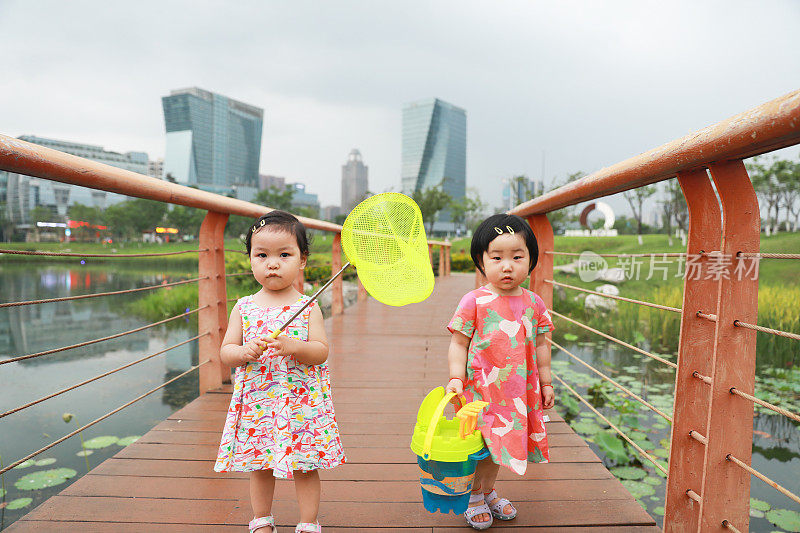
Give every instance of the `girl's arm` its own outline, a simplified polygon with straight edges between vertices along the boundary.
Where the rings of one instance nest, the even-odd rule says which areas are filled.
[[[543,404],[543,409],[549,409],[553,407],[554,403],[554,390],[552,386],[551,363],[551,357],[550,346],[546,339],[546,334],[537,334],[535,341],[536,347],[536,360]]]
[[[329,347],[324,325],[323,316],[317,304],[311,310],[308,329],[308,341],[294,339],[281,335],[274,339],[264,339],[266,346],[275,349],[274,355],[291,355],[297,362],[309,365],[318,365],[326,362],[329,352]]]
[[[228,366],[233,367],[240,366],[249,362],[256,362],[263,352],[264,344],[258,340],[249,341],[246,345],[242,346],[243,335],[240,314],[236,305],[234,306],[229,319],[227,328],[220,351],[220,358],[222,362]]]
[[[448,352],[449,372],[450,378],[445,391],[463,394],[463,386],[466,380],[466,364],[469,344],[471,339],[462,333],[457,331],[452,333],[451,341]]]

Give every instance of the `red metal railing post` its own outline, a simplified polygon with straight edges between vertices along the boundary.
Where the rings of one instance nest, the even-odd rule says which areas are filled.
[[[332,283],[332,307],[331,311],[332,315],[337,315],[343,313],[343,286],[342,277],[340,276]],[[341,252],[341,233],[335,233],[332,244],[332,252],[331,269],[332,275],[339,271],[342,267]]]
[[[720,280],[716,316],[711,395],[706,437],[705,468],[703,479],[700,526],[700,531],[724,531],[723,520],[727,520],[741,530],[747,531],[749,527],[750,474],[725,458],[730,453],[746,463],[750,464],[753,432],[753,404],[730,393],[731,386],[751,395],[754,391],[756,348],[756,331],[734,326],[735,319],[756,324],[757,315],[758,275],[744,275],[736,266],[743,265],[750,266],[755,259],[736,258],[737,253],[757,253],[760,249],[760,213],[756,195],[742,160],[709,165],[710,172],[720,198],[722,211],[722,241],[720,257],[729,261],[729,276]]]
[[[445,275],[449,276],[451,272],[451,251],[452,245],[448,245],[446,246],[445,263]]]
[[[434,245],[429,243],[428,246],[429,260],[431,264],[432,267],[433,265],[433,249]]]
[[[549,310],[553,308],[553,285],[544,281],[546,279],[553,279],[553,255],[546,252],[552,252],[554,249],[554,235],[552,227],[546,215],[535,215],[527,218],[537,240],[539,251],[537,265],[532,272],[529,286],[531,290],[540,296]]]
[[[224,230],[229,215],[215,212],[209,211],[201,225],[199,236],[199,248],[208,250],[199,254],[198,267],[200,279],[198,289],[198,333],[202,335],[199,340],[199,355],[200,363],[211,359],[211,364],[202,365],[199,370],[199,388],[201,393],[220,388],[223,382],[230,382],[230,370],[221,363],[219,351],[227,325],[227,303],[224,250]]]
[[[438,264],[439,262],[438,269],[439,277],[442,277],[446,275],[445,270],[445,246],[440,244],[439,249],[439,257]]]
[[[708,256],[696,261],[699,253],[719,250],[721,238],[721,216],[717,197],[711,185],[707,171],[703,169],[679,174],[677,178],[687,202],[689,218],[689,226],[684,273],[683,301],[676,376],[674,409],[665,508],[664,531],[679,533],[698,530],[701,506],[687,496],[687,490],[701,492],[706,447],[689,435],[690,430],[706,436],[710,393],[709,385],[692,375],[696,372],[703,376],[710,376],[712,372],[711,354],[714,347],[714,323],[695,315],[699,311],[710,313],[717,305],[719,281],[710,276],[707,280]]]

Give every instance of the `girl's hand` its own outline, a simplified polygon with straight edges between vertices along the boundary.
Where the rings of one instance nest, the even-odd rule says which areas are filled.
[[[266,344],[260,339],[253,339],[242,346],[241,362],[239,366],[241,366],[253,362],[258,362],[264,351]]]
[[[555,398],[554,391],[552,385],[543,385],[541,388],[541,393],[543,400],[543,409],[549,409],[553,407]]]
[[[294,354],[296,350],[294,346],[294,340],[284,335],[280,335],[276,338],[261,338],[262,342],[266,343],[266,348],[268,349],[272,348],[274,356],[290,356]]]
[[[463,394],[463,383],[462,379],[458,378],[451,378],[447,385],[445,389],[446,393],[453,392],[459,395]]]

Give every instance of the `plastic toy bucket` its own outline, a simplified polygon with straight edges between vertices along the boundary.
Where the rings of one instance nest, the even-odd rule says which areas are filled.
[[[420,407],[410,449],[417,455],[417,461],[420,468],[420,484],[425,509],[430,512],[453,513],[458,514],[463,513],[467,508],[477,461],[490,455],[478,430],[474,431],[463,439],[459,437],[459,422],[454,419],[449,420],[442,415],[445,407],[455,395],[452,393],[444,394],[444,389],[440,387],[430,392]],[[463,398],[459,398],[463,406]]]
[[[424,508],[430,512],[436,512],[461,514],[468,508],[469,497],[474,477],[477,461],[489,456],[489,451],[485,449],[468,456],[465,461],[457,462],[427,461],[418,455],[418,464],[422,474],[420,478]]]

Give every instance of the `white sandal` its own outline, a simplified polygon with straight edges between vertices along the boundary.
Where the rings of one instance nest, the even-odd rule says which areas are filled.
[[[490,493],[484,495],[485,502],[491,510],[493,517],[503,520],[513,520],[517,515],[517,510],[509,500],[505,498],[499,498],[494,488]],[[512,510],[511,514],[506,514],[504,510],[506,506],[511,506]],[[492,504],[490,502],[495,499],[499,499],[496,503]]]
[[[321,527],[319,523],[300,523],[296,526],[295,533],[321,533]]]
[[[482,493],[470,493],[469,504],[481,502],[481,505],[470,507],[463,513],[469,526],[476,530],[485,530],[492,526],[493,522],[491,510],[484,500]],[[489,519],[485,522],[481,522],[473,520],[474,516],[484,514],[489,515]]]
[[[275,518],[271,515],[263,517],[255,518],[249,522],[249,525],[248,525],[250,533],[253,533],[260,528],[271,527],[271,533],[277,533],[277,529],[275,525],[274,519]]]

